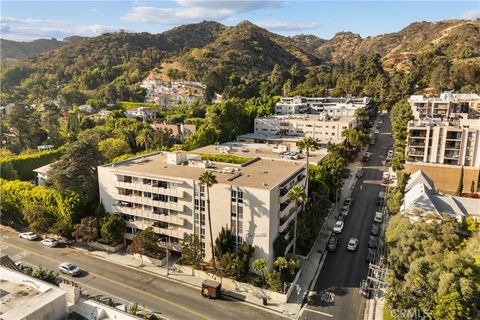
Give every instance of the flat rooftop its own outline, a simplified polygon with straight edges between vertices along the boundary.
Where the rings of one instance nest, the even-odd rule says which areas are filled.
[[[221,151],[224,147],[230,147],[230,150],[228,154],[237,156],[254,158],[257,157],[268,159],[286,160],[306,163],[306,159],[305,155],[301,154],[299,160],[290,160],[283,158],[280,153],[279,146],[270,144],[256,143],[234,142],[229,142],[219,145],[210,145],[193,150],[192,152],[215,154],[226,154]],[[317,163],[323,159],[328,153],[326,148],[322,148],[312,152],[310,152],[310,163]],[[293,141],[297,141],[301,139],[296,139]]]
[[[288,114],[286,115],[274,115],[256,118],[257,119],[268,119],[289,120],[312,121],[333,122],[348,122],[356,120],[354,116],[340,116],[334,119],[331,115],[325,114]],[[325,119],[326,116],[329,116],[328,120]]]
[[[105,165],[100,167],[112,167],[113,173],[168,180],[173,182],[188,179],[197,180],[206,169],[213,171],[217,179],[218,183],[269,190],[280,184],[305,166],[305,162],[279,159],[260,159],[243,167],[240,165],[227,163],[211,162],[212,166],[207,168],[201,166],[202,162],[199,155],[188,154],[188,163],[177,165],[178,164],[167,163],[167,152],[158,152],[111,164]],[[248,154],[242,156],[251,157]],[[196,152],[200,152],[197,148]]]

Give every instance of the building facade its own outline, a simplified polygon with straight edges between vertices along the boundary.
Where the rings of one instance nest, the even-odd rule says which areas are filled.
[[[438,97],[428,98],[421,96],[411,96],[409,100],[415,120],[409,121],[407,128],[408,134],[406,151],[407,161],[405,170],[409,173],[421,170],[431,177],[440,189],[450,193],[455,191],[463,167],[465,191],[472,186],[475,193],[479,188],[480,162],[480,96],[473,94],[455,94],[447,92]]]
[[[363,107],[368,107],[370,100],[368,97],[359,98],[351,97],[343,97],[339,98],[331,97],[315,97],[311,98],[307,97],[295,96],[297,97],[283,97],[276,105],[275,110],[275,114],[279,115],[294,114],[319,114],[324,113],[333,116],[354,116],[357,109]]]
[[[286,136],[309,137],[320,140],[330,140],[335,141],[343,139],[342,133],[345,129],[349,129],[357,127],[357,121],[355,117],[350,116],[334,117],[324,114],[317,115],[309,114],[299,114],[295,115],[275,116],[256,118],[254,124],[254,133],[261,134],[268,134],[273,135],[280,134]]]
[[[306,185],[306,163],[283,160],[256,158],[242,165],[215,163],[201,160],[199,156],[189,155],[185,152],[157,153],[148,155],[98,167],[100,198],[107,212],[121,214],[127,222],[126,239],[132,239],[137,232],[151,226],[164,242],[168,241],[173,250],[180,251],[183,239],[188,235],[195,234],[200,238],[204,255],[207,260],[211,258],[210,243],[216,239],[223,226],[231,229],[236,241],[237,246],[245,242],[255,247],[254,259],[265,258],[273,267],[273,242],[280,234],[290,241],[287,252],[293,243],[293,235],[285,234],[287,228],[301,210],[301,206],[288,200],[288,192],[295,184]],[[199,182],[199,178],[207,170],[212,170],[218,181],[209,190],[213,239],[210,239],[207,212],[207,190]]]

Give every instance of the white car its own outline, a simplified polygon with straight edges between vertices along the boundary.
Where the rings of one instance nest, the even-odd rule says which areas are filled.
[[[347,250],[352,251],[356,251],[357,249],[359,240],[355,238],[350,238],[350,239],[347,245]]]
[[[50,239],[48,238],[43,240],[42,239],[41,244],[48,247],[54,247],[58,245],[58,241],[54,240],[56,239]]]
[[[334,233],[341,233],[344,227],[344,222],[342,221],[337,221],[335,224],[333,229]]]
[[[80,274],[80,268],[77,266],[71,263],[67,262],[63,262],[59,267],[59,271],[65,274],[72,276],[76,276]]]
[[[19,236],[21,238],[29,240],[36,240],[38,237],[38,235],[33,232],[23,232],[25,233],[20,233]]]
[[[381,223],[383,219],[383,215],[382,212],[376,212],[374,218],[374,222],[379,223]]]

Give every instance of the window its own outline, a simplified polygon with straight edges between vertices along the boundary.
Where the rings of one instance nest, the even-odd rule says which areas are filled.
[[[177,203],[178,202],[178,198],[174,196],[169,196],[169,199],[167,199],[171,202],[173,202]]]
[[[143,180],[143,184],[150,185],[151,185],[152,181],[153,180],[144,178]]]
[[[152,194],[149,192],[144,192],[143,195],[144,193],[144,197],[151,198],[152,198]]]

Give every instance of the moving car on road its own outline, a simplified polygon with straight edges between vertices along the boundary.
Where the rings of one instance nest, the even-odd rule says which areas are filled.
[[[337,221],[335,224],[333,229],[334,233],[341,233],[344,227],[344,222],[342,221]]]
[[[38,235],[33,232],[23,232],[25,233],[20,233],[19,236],[20,238],[30,240],[30,241],[38,239]]]
[[[43,245],[49,247],[56,247],[58,245],[58,241],[54,239],[47,238],[47,239],[42,240],[41,243]]]
[[[80,274],[80,268],[77,266],[71,263],[67,262],[62,262],[64,263],[60,264],[59,269],[60,272],[71,276],[76,276]]]
[[[347,250],[352,251],[356,251],[358,246],[359,240],[355,238],[350,238],[350,239],[347,245]]]

